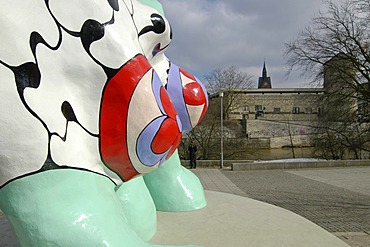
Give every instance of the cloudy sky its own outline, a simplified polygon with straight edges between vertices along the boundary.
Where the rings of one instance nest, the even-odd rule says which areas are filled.
[[[164,8],[166,16],[170,22],[174,32],[173,41],[166,54],[172,61],[193,73],[200,79],[215,68],[226,68],[232,65],[237,66],[240,70],[253,76],[254,87],[257,87],[258,78],[261,74],[264,60],[266,61],[268,75],[271,79],[273,88],[308,87],[307,79],[299,77],[299,72],[286,77],[286,67],[283,55],[285,49],[284,43],[294,40],[300,30],[309,24],[310,19],[320,10],[324,10],[323,0],[204,0],[160,0]]]

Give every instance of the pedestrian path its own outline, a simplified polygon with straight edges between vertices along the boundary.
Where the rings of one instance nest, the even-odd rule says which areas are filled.
[[[320,225],[320,222],[324,222],[324,227],[329,230],[333,229],[332,234],[344,241],[352,247],[370,247],[370,230],[367,228],[370,211],[370,204],[369,200],[370,192],[370,167],[352,167],[350,168],[304,169],[295,170],[243,171],[235,171],[215,169],[205,169],[200,168],[192,171],[197,175],[206,190],[217,191],[244,196],[267,202],[293,211],[308,218],[310,217]],[[341,227],[345,227],[346,231],[338,231]],[[343,221],[344,218],[336,217],[342,215],[348,218]]]
[[[216,191],[226,193],[233,194],[246,197],[250,197],[233,183],[225,176],[223,175],[219,169],[212,169],[196,168],[198,169],[193,169],[191,170],[200,180],[205,190]]]
[[[281,214],[273,213],[267,217],[265,213],[275,207],[267,207],[262,210],[260,209],[270,204],[261,204],[249,198],[257,199],[256,194],[266,191],[273,193],[270,197],[281,201],[283,200],[278,190],[282,188],[281,186],[293,186],[293,189],[286,187],[285,193],[289,193],[300,185],[303,187],[313,184],[321,188],[316,193],[320,194],[327,189],[331,191],[336,188],[335,192],[340,192],[336,194],[330,199],[342,200],[343,196],[348,195],[353,196],[354,200],[351,201],[353,205],[357,204],[356,200],[361,200],[362,196],[368,199],[370,188],[370,168],[338,168],[306,170],[238,172],[234,171],[215,169],[198,168],[191,170],[200,180],[205,189],[210,208],[214,207],[214,211],[210,210],[202,210],[191,213],[175,214],[159,213],[159,230],[157,235],[158,243],[166,239],[170,240],[168,232],[171,230],[165,227],[173,228],[184,227],[188,226],[183,222],[189,222],[190,218],[194,220],[201,220],[201,224],[215,224],[221,220],[220,216],[224,217],[225,222],[234,215],[246,217],[242,222],[255,222],[252,224],[248,224],[248,230],[251,226],[254,232],[250,232],[250,236],[254,236],[262,235],[253,239],[263,240],[265,231],[258,230],[259,225],[255,223],[260,220],[267,227],[263,217],[268,221]],[[333,232],[331,233],[353,247],[370,247],[370,231],[363,231],[361,232]],[[15,241],[9,225],[6,219],[0,211],[0,246],[15,247]],[[225,224],[225,229],[220,229],[224,232],[231,234],[244,229],[238,236],[245,235],[245,228],[234,227]],[[182,232],[186,234],[187,228],[182,231],[176,231],[172,234],[180,239],[182,237],[175,235]],[[295,207],[301,207],[305,202],[296,200]],[[212,241],[201,236],[198,238],[206,243]],[[226,196],[229,194],[234,194],[242,197],[234,198]],[[366,201],[360,207],[370,207]],[[313,233],[309,237],[318,237],[317,232]],[[239,213],[231,214],[231,209],[233,210]],[[177,222],[175,226],[170,225],[171,222]],[[278,185],[278,188],[274,188],[274,183]],[[301,190],[297,195],[302,193],[306,190]],[[292,227],[291,232],[298,228]],[[212,246],[226,246],[221,244]],[[336,242],[329,237],[328,240]],[[245,210],[239,210],[245,206]],[[183,235],[184,239],[190,239]],[[306,197],[312,196],[308,193]],[[200,229],[198,234],[202,235]],[[227,194],[223,194],[217,192],[223,192]],[[334,212],[338,208],[333,208]],[[4,239],[8,240],[4,244]],[[229,210],[224,211],[225,207]],[[262,246],[260,245],[250,245],[253,246]],[[256,212],[259,212],[258,218]],[[255,189],[259,189],[256,193]],[[354,195],[350,195],[351,191]],[[238,222],[237,218],[234,222]]]
[[[338,187],[355,192],[370,196],[370,167],[353,167],[351,168],[334,168],[330,169],[310,170],[305,170],[289,171],[289,173],[293,174],[321,182]]]
[[[300,216],[290,211],[246,197],[238,196],[231,194],[206,190],[207,207],[194,211],[177,213],[175,212],[158,212],[158,217],[157,232],[151,242],[158,244],[167,244],[173,246],[183,246],[185,245],[211,247],[223,247],[227,246],[238,247],[252,246],[253,247],[274,247],[278,246],[289,247],[349,247],[347,244],[315,224]]]

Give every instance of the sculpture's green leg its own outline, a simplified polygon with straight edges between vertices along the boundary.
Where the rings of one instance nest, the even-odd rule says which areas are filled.
[[[122,209],[122,194],[123,185],[117,190],[121,203],[115,191],[115,184],[105,176],[82,170],[70,169],[55,169],[20,178],[9,183],[0,190],[0,207],[10,222],[18,240],[21,246],[41,247],[46,246],[72,247],[79,246],[100,247],[104,246],[117,247],[129,246],[137,247],[160,246],[146,243],[132,230]],[[132,184],[132,190],[135,191],[135,184],[140,183],[140,179]],[[127,196],[133,193],[128,191]],[[140,188],[138,193],[142,192]]]
[[[163,15],[164,15],[164,11],[162,5],[156,0],[140,0],[141,3],[142,1],[142,3],[147,5],[150,6],[155,9],[160,13]]]
[[[139,176],[134,178],[129,181],[122,184],[116,188],[116,193],[122,205],[122,208],[126,217],[128,223],[131,227],[143,240],[147,241],[151,239],[154,235],[156,231],[157,221],[156,207],[146,186],[144,181],[143,176]]]
[[[198,178],[190,171],[182,166],[181,165],[177,150],[161,167],[143,176],[158,211],[190,211],[202,208],[206,206],[206,201],[203,188]]]

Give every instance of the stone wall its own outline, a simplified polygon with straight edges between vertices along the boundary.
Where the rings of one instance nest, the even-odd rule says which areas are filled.
[[[275,169],[293,169],[316,168],[340,167],[368,166],[370,166],[370,160],[331,160],[327,161],[316,161],[294,162],[259,162],[261,163],[255,162],[242,162],[244,163],[233,162],[231,166],[231,170],[236,171],[268,170]]]
[[[234,171],[251,170],[260,170],[283,169],[293,169],[316,168],[343,167],[368,166],[370,166],[370,160],[324,160],[316,161],[282,162],[267,162],[269,161],[261,162],[254,162],[251,160],[224,160],[224,167],[230,167],[230,169]],[[197,160],[197,167],[206,168],[220,168],[220,160]],[[189,168],[189,160],[181,160],[181,164],[185,167]]]
[[[293,143],[293,146],[310,146],[311,138],[314,131],[312,126],[312,122],[306,121],[277,122],[272,121],[260,120],[248,120],[246,126],[246,132],[249,138],[270,138],[270,148],[281,148],[279,147],[289,146]],[[292,138],[292,143],[291,142],[290,135]]]
[[[230,117],[234,119],[261,119],[279,121],[317,121],[317,117],[320,105],[320,98],[321,92],[313,90],[311,91],[301,91],[294,89],[281,90],[277,89],[263,90],[248,90],[242,94],[238,94],[238,105],[240,105],[239,109],[234,110]],[[260,106],[262,111],[258,113],[256,106]],[[294,108],[298,109],[296,113],[293,109]]]
[[[210,168],[218,168],[222,165],[221,164],[220,160],[197,160],[197,167]],[[253,162],[250,160],[224,160],[224,166],[227,167],[231,167],[232,163],[236,162],[238,163],[249,162]],[[183,166],[188,168],[190,165],[190,161],[188,160],[181,160],[182,167]]]

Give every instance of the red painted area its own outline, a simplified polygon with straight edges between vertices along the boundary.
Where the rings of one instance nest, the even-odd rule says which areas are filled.
[[[127,116],[131,98],[136,87],[143,76],[151,67],[146,58],[142,55],[138,55],[121,68],[119,71],[107,84],[104,91],[101,105],[100,120],[100,150],[103,161],[109,168],[117,173],[122,179],[126,181],[137,175],[138,173],[132,165],[128,154],[127,137]]]
[[[192,80],[194,81],[183,86],[183,90],[184,100],[187,105],[192,106],[202,106],[203,104],[203,110],[199,119],[197,123],[198,125],[203,118],[206,112],[207,108],[207,102],[206,95],[203,89],[200,84],[196,81],[195,77],[184,69],[180,68],[180,73]]]
[[[126,181],[139,174],[132,164],[130,157],[128,147],[127,132],[128,114],[132,98],[135,91],[142,78],[151,68],[146,58],[141,55],[138,55],[121,68],[118,72],[106,85],[102,99],[100,117],[100,150],[102,159],[107,166],[119,175],[122,179]],[[161,125],[150,144],[153,154],[164,155],[168,151],[167,159],[173,153],[181,142],[181,131],[176,120],[177,112],[171,101],[165,88],[161,85],[160,90],[160,103],[163,107],[163,114],[166,118]],[[154,165],[158,160],[146,165]],[[145,112],[139,112],[136,114],[145,114]],[[132,108],[129,112],[136,112]],[[147,123],[150,124],[150,118]],[[136,164],[140,166],[145,164]],[[146,105],[146,102],[141,103]]]
[[[174,152],[175,152],[177,148],[180,144],[182,139],[182,135],[180,134],[178,134],[176,139],[174,143],[173,143],[171,148],[166,157],[167,160]]]
[[[175,108],[171,101],[169,96],[167,92],[164,87],[161,87],[160,94],[161,101],[164,109],[165,113],[166,114],[173,119],[176,120],[176,117],[177,113]]]
[[[153,141],[152,148],[153,152],[158,153],[163,153],[170,150],[166,158],[169,158],[180,144],[182,136],[177,123],[176,118],[177,113],[175,108],[171,101],[169,96],[166,90],[162,86],[160,94],[161,101],[164,109],[169,118],[164,121],[161,127]]]
[[[152,148],[153,152],[157,154],[161,154],[167,152],[178,138],[181,134],[178,130],[177,124],[176,120],[175,120],[171,118],[167,118],[162,124],[154,139],[152,143]]]
[[[183,88],[184,99],[186,104],[196,106],[206,104],[206,97],[201,86],[198,82],[193,82],[185,85]]]

